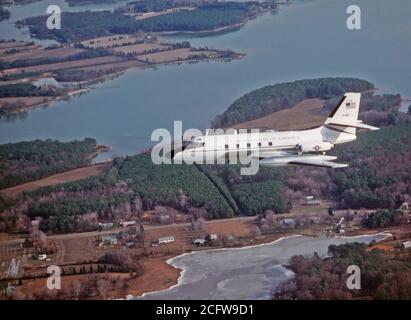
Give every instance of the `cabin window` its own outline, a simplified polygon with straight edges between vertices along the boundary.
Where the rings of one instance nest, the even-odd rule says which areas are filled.
[[[259,142],[258,145],[260,148],[262,146],[261,142]]]
[[[247,143],[247,148],[251,147],[251,143]]]
[[[229,149],[229,145],[227,143],[225,146],[225,149]]]
[[[271,146],[274,144],[271,142],[268,143],[270,147]]]
[[[241,146],[238,144],[236,144],[236,147],[239,148]]]

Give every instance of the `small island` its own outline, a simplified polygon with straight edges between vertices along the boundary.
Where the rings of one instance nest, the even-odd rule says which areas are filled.
[[[229,1],[225,2],[219,1],[215,2],[205,1],[184,1],[184,5],[179,1],[175,0],[159,1],[140,0],[131,2],[113,11],[63,12],[61,18],[64,23],[64,28],[57,30],[48,30],[46,23],[47,16],[31,17],[17,23],[28,27],[32,36],[41,39],[54,39],[63,43],[72,43],[95,37],[117,34],[132,34],[140,32],[175,34],[176,33],[187,33],[200,34],[236,30],[250,20],[266,12],[275,12],[279,5],[273,0],[258,2],[241,2]]]
[[[30,17],[16,24],[28,27],[33,38],[54,40],[59,43],[45,47],[32,42],[25,42],[13,40],[0,40],[0,117],[13,117],[30,108],[47,105],[54,101],[68,99],[74,95],[85,93],[89,90],[90,84],[112,78],[131,68],[149,68],[164,64],[194,63],[211,60],[225,62],[243,57],[243,53],[207,47],[193,47],[188,41],[176,42],[162,40],[161,35],[186,33],[197,35],[202,35],[232,31],[242,27],[247,21],[267,12],[275,12],[279,4],[275,1],[252,2],[186,1],[182,3],[176,0],[159,1],[138,0],[130,2],[112,11],[96,11],[62,12],[63,29],[50,31],[46,26],[47,16]],[[69,5],[80,5],[90,1],[73,1]]]

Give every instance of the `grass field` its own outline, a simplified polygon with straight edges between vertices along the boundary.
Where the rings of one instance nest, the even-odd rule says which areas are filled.
[[[323,109],[324,102],[319,99],[307,99],[290,108],[285,109],[257,119],[240,123],[234,126],[235,129],[247,129],[252,128],[284,130],[301,130],[311,128],[322,124],[328,115],[328,112]]]
[[[95,165],[76,169],[65,172],[58,174],[42,179],[13,187],[7,188],[0,191],[4,194],[9,197],[14,197],[23,192],[27,191],[31,191],[41,187],[57,184],[74,181],[97,175],[102,173],[108,168],[109,164],[99,164]]]
[[[136,41],[140,41],[144,38],[143,37],[139,35],[114,35],[110,36],[107,36],[95,38],[87,40],[81,42],[82,45],[88,48],[109,48],[117,46],[121,46],[136,42]]]
[[[0,54],[0,60],[9,62],[17,60],[33,59],[50,58],[67,58],[74,55],[85,51],[85,49],[65,47],[67,48],[46,49],[37,45],[32,45],[16,48],[17,52],[12,54],[4,54],[4,49]]]
[[[82,67],[99,65],[102,64],[110,64],[118,62],[125,61],[126,59],[121,57],[111,56],[104,56],[106,57],[91,58],[78,60],[53,63],[41,65],[37,65],[26,67],[20,68],[16,68],[4,70],[4,73],[9,75],[23,72],[42,72],[40,73],[46,72],[57,71]]]
[[[193,51],[188,48],[184,48],[180,49],[173,50],[154,53],[150,54],[140,55],[138,57],[139,60],[146,61],[152,63],[159,63],[174,62],[180,60],[185,60],[189,58],[189,56],[199,55],[204,54],[211,58],[216,58],[216,52],[212,51]]]
[[[170,47],[157,43],[140,43],[142,44],[137,44],[129,45],[113,48],[114,53],[131,54],[140,54],[148,51],[149,50],[157,49],[162,50],[168,50],[169,48]]]

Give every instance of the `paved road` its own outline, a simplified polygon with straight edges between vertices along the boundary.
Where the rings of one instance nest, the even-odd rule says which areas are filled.
[[[52,235],[48,236],[48,239],[53,240],[57,240],[74,239],[92,237],[111,234],[126,230],[128,229],[120,227],[121,228],[116,228],[107,230],[86,232],[80,233],[73,233]],[[162,225],[151,225],[143,224],[145,230],[152,230],[173,227],[179,228],[182,227],[191,227],[190,221],[185,223],[178,223]],[[246,221],[250,220],[255,219],[255,216],[247,216],[243,217],[237,217],[233,218],[221,219],[207,221],[207,224],[220,223],[228,221]],[[12,239],[0,241],[0,245],[9,245],[23,243],[25,238],[16,238]]]

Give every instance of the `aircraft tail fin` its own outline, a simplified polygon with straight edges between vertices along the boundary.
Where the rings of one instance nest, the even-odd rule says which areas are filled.
[[[378,130],[378,128],[369,125],[363,124],[361,120],[358,120],[359,109],[361,98],[361,93],[347,92],[341,99],[324,123],[325,126],[330,129],[339,131],[353,135],[356,135],[356,129],[374,130]]]

